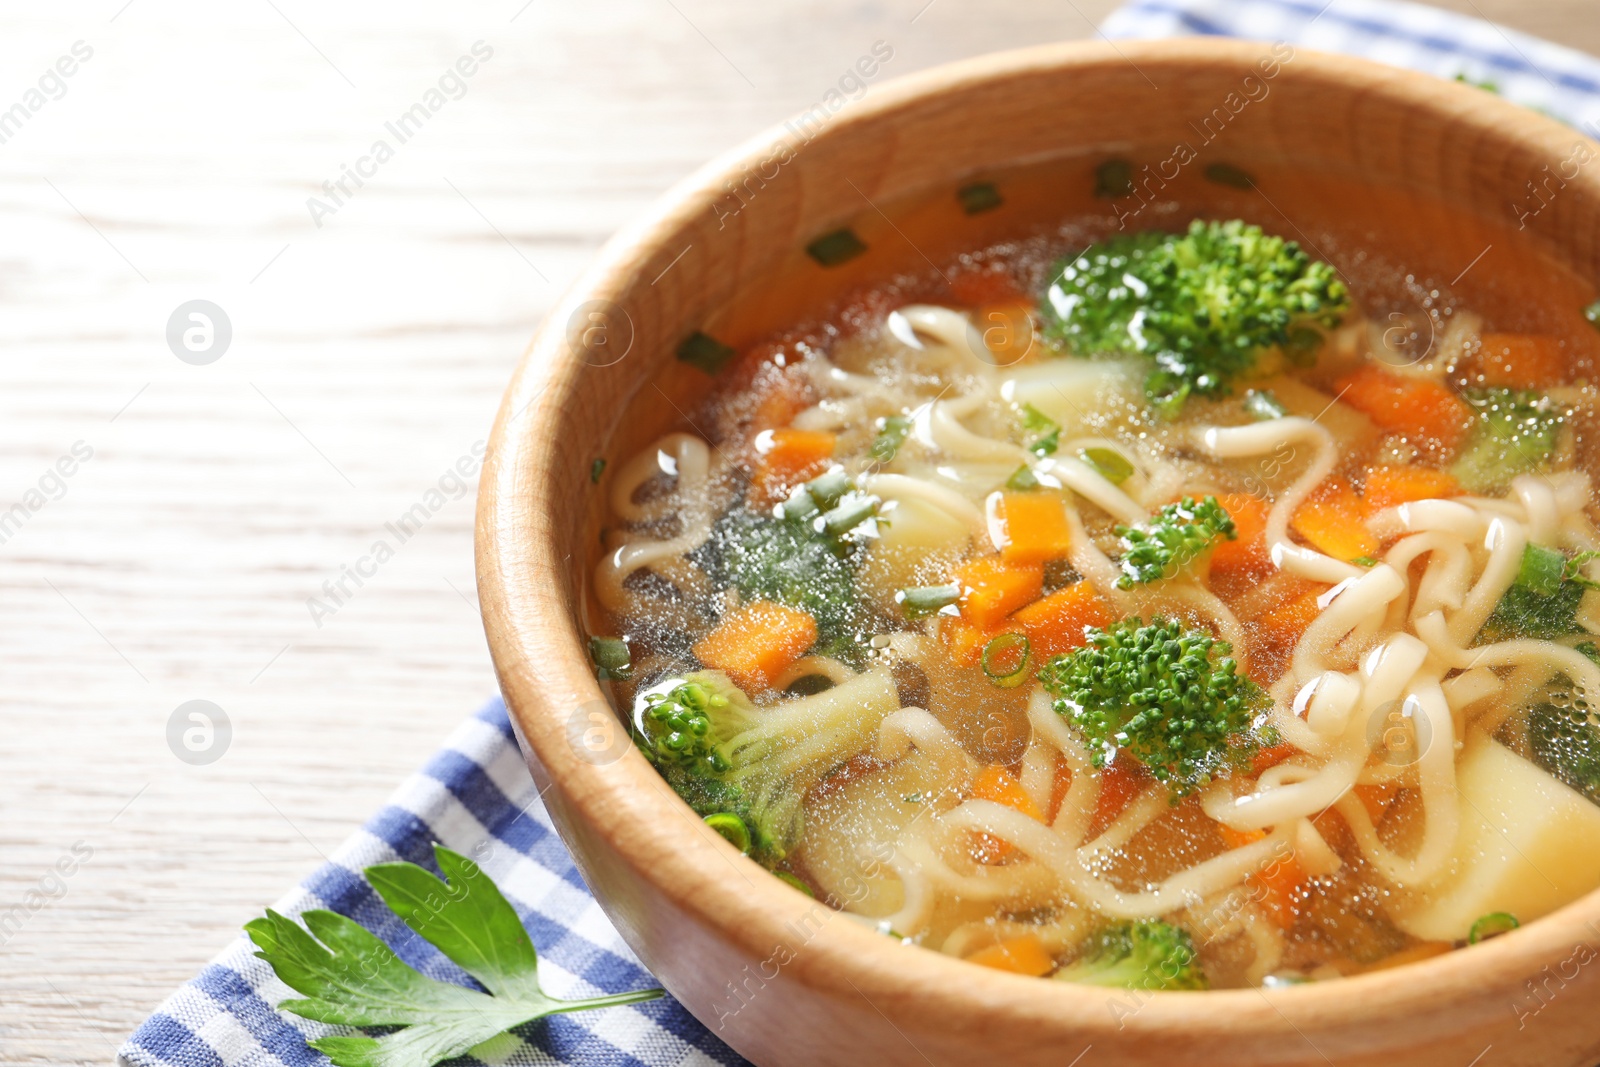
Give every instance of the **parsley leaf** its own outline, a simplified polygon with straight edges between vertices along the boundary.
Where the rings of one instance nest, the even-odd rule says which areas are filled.
[[[481,869],[466,857],[435,844],[435,857],[449,884],[418,865],[402,862],[367,867],[365,875],[386,903],[411,928],[483,985],[488,993],[424,976],[398,957],[382,940],[348,917],[321,909],[303,913],[304,926],[269,909],[265,917],[253,920],[244,927],[279,979],[306,998],[283,1000],[281,1009],[319,1022],[357,1027],[402,1027],[382,1036],[328,1036],[308,1041],[339,1067],[427,1067],[462,1054],[508,1030],[550,1014],[630,1004],[661,997],[660,988],[577,1000],[560,1000],[543,993],[538,980],[536,951],[515,910]]]

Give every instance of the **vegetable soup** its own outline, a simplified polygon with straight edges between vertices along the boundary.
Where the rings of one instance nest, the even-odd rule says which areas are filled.
[[[1083,195],[1071,218],[853,283],[757,342],[735,348],[698,333],[679,352],[703,384],[662,437],[594,471],[606,509],[603,549],[593,563],[593,659],[638,748],[700,819],[777,877],[889,937],[1021,975],[1108,986],[1182,990],[1317,982],[1418,960],[1503,934],[1600,887],[1600,732],[1587,695],[1600,693],[1600,540],[1585,444],[1597,397],[1585,380],[1594,338],[1579,301],[1543,309],[1543,328],[1461,298],[1386,259],[1380,241],[1327,240],[1327,257],[1280,212],[1198,210],[1177,202],[1108,214]],[[844,229],[810,244],[809,270],[838,269],[864,246]],[[1004,181],[965,185],[948,210],[978,216],[1009,195]],[[1109,160],[1092,172],[1097,185],[1127,183],[1127,164]],[[1251,190],[1255,179],[1233,168],[1212,181]]]

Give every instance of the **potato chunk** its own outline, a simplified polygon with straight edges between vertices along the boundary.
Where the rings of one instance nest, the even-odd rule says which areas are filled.
[[[1526,923],[1570,903],[1600,885],[1600,808],[1532,763],[1476,731],[1471,734],[1457,769],[1462,822],[1451,869],[1429,889],[1397,894],[1388,907],[1398,928],[1424,940],[1463,940],[1478,917],[1503,911]]]

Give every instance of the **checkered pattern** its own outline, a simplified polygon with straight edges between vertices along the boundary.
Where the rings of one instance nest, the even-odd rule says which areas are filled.
[[[353,916],[388,941],[409,963],[436,977],[464,982],[464,975],[390,913],[358,873],[368,864],[401,859],[430,865],[434,840],[477,859],[516,906],[541,953],[541,976],[553,996],[575,997],[640,988],[654,983],[600,911],[551,826],[521,759],[503,705],[496,701],[458,729],[434,758],[325,865],[274,906],[285,915],[322,907]],[[1600,131],[1600,60],[1481,21],[1418,6],[1383,0],[1138,0],[1113,13],[1102,29],[1110,39],[1217,35],[1284,41],[1321,50],[1348,53],[1449,78],[1461,75],[1498,84],[1507,97]],[[177,991],[132,1035],[120,1053],[126,1062],[141,1067],[310,1067],[327,1062],[304,1041],[335,1029],[280,1013],[273,1005],[290,994],[241,934],[194,979]],[[671,998],[645,1004],[549,1018],[522,1029],[520,1046],[496,1055],[497,1064],[668,1067],[744,1063]]]
[[[412,966],[439,979],[466,983],[466,976],[390,912],[359,872],[373,863],[406,859],[432,868],[431,845],[435,840],[478,861],[519,912],[541,954],[540,980],[553,996],[573,998],[655,986],[594,901],[549,822],[517,747],[503,703],[496,701],[458,728],[425,767],[400,787],[390,801],[325,864],[274,906],[287,916],[318,907],[350,915],[382,937]],[[293,994],[253,952],[254,946],[241,934],[195,978],[175,992],[126,1042],[120,1056],[137,1067],[314,1067],[328,1062],[304,1040],[340,1030],[277,1011],[274,1005]],[[522,1043],[509,1052],[497,1047],[494,1064],[510,1067],[568,1064],[589,1067],[697,1067],[745,1063],[672,999],[666,998],[638,1005],[550,1017],[519,1030]]]
[[[1450,79],[1462,74],[1476,82],[1493,82],[1509,100],[1544,110],[1575,125],[1595,123],[1590,133],[1600,130],[1600,59],[1485,21],[1395,0],[1135,0],[1111,14],[1100,29],[1106,37],[1114,39],[1190,36],[1227,36],[1289,43],[1323,51],[1349,54]]]

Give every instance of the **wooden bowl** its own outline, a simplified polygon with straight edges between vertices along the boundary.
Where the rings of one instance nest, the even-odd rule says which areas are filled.
[[[887,222],[882,206],[949,194],[964,180],[1059,156],[1084,172],[1113,153],[1160,167],[1179,142],[1202,146],[1195,173],[1214,160],[1368,184],[1385,195],[1340,200],[1356,237],[1409,248],[1447,280],[1457,267],[1481,273],[1483,299],[1513,309],[1517,292],[1556,293],[1576,311],[1600,268],[1600,188],[1590,142],[1574,131],[1471,88],[1360,61],[1249,42],[1184,41],[1055,45],[975,59],[888,84],[823,120],[774,130],[701,170],[612,240],[534,340],[508,389],[490,441],[477,518],[478,579],[489,641],[505,697],[550,814],[597,899],[647,968],[712,1031],[759,1065],[1088,1064],[1209,1067],[1404,1065],[1590,1067],[1600,1056],[1599,894],[1474,949],[1344,980],[1269,991],[1143,994],[1097,990],[989,971],[871,933],[772,878],[691,817],[610,717],[585,650],[586,592],[601,504],[590,474],[596,458],[619,458],[682,417],[711,380],[672,357],[683,338],[702,328],[741,345],[854,279],[958,248],[970,233],[933,253]],[[851,220],[883,254],[835,275],[805,262],[801,247]],[[1251,209],[1289,234],[1320,198],[1281,186]],[[776,294],[767,279],[793,279]]]

